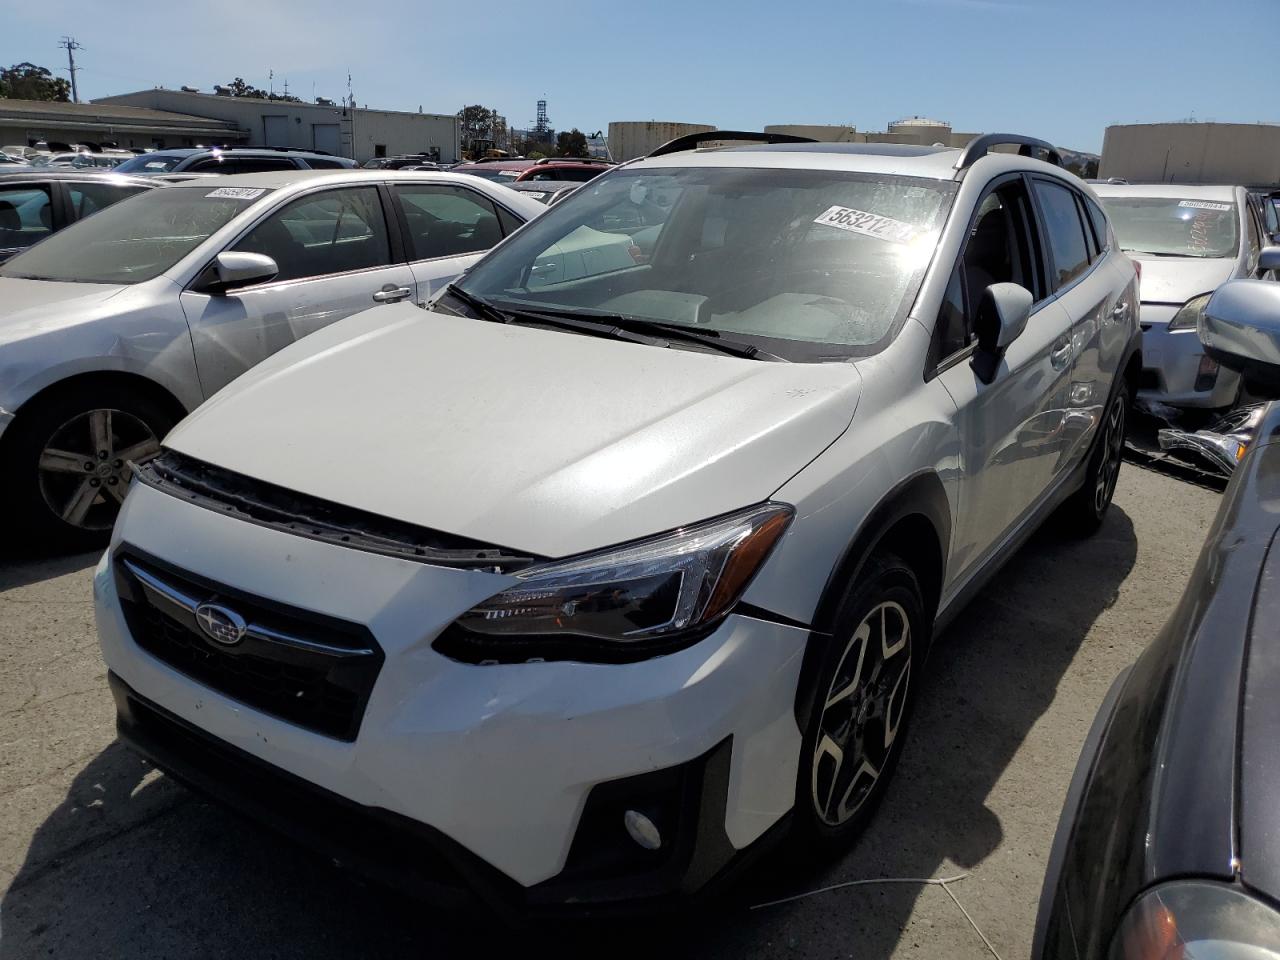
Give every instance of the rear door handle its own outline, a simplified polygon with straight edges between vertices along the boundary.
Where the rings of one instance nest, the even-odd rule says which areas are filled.
[[[407,287],[394,287],[389,285],[381,290],[373,294],[372,298],[375,302],[382,303],[393,303],[408,298],[412,291]]]
[[[1111,318],[1115,321],[1120,322],[1127,319],[1129,312],[1129,303],[1126,301],[1121,301],[1111,310]]]

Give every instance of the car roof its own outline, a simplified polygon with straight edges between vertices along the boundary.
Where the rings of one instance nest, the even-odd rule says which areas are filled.
[[[114,183],[120,185],[130,184],[151,187],[162,186],[155,178],[113,173],[104,168],[66,169],[62,168],[54,169],[44,168],[15,170],[11,171],[0,167],[0,182],[8,183],[12,182],[35,181],[64,180]]]
[[[525,170],[535,165],[537,161],[526,159],[494,159],[492,160],[466,161],[455,166],[460,167],[480,167],[488,169],[507,170]]]
[[[1092,185],[1095,192],[1100,198],[1117,197],[1214,200],[1225,202],[1236,202],[1237,191],[1244,188],[1227,185],[1194,185],[1165,183],[1159,184],[1139,184],[1131,183],[1123,184],[1100,183]]]

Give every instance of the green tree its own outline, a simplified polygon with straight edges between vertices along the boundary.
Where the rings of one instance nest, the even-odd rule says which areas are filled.
[[[29,62],[21,62],[9,68],[0,70],[0,98],[47,101],[70,102],[70,84],[68,80],[56,77],[46,68],[37,66]]]
[[[472,142],[476,140],[494,140],[495,111],[481,105],[464,106],[457,114],[461,130],[461,139],[465,149],[469,149]]]
[[[568,131],[561,131],[557,137],[556,152],[559,156],[584,158],[589,156],[588,142],[584,133],[575,127]]]

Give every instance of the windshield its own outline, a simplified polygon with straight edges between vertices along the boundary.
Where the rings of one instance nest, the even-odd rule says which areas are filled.
[[[124,173],[162,173],[171,171],[175,166],[183,160],[185,155],[163,154],[153,154],[140,155],[126,160],[116,167],[117,172]]]
[[[1122,249],[1129,253],[1187,257],[1212,258],[1237,257],[1239,249],[1239,216],[1234,202],[1165,198],[1111,196],[1101,198]]]
[[[122,284],[138,283],[160,275],[268,191],[261,188],[215,188],[207,183],[197,186],[177,186],[149,190],[115,204],[54,234],[0,266],[0,276],[59,281]]]
[[[824,359],[872,353],[881,348],[905,313],[931,256],[955,186],[949,182],[836,171],[723,168],[622,169],[580,186],[571,196],[526,226],[476,267],[459,285],[466,293],[506,309],[574,311],[639,318],[750,342],[786,359]]]

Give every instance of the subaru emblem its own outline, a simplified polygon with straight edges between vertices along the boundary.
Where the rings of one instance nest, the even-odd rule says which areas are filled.
[[[240,642],[246,633],[247,624],[243,617],[231,610],[218,604],[204,603],[196,607],[195,616],[198,624],[203,632],[212,640],[222,645],[231,646]]]

